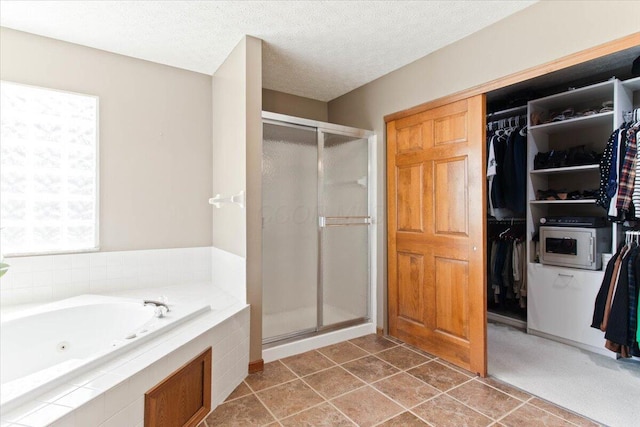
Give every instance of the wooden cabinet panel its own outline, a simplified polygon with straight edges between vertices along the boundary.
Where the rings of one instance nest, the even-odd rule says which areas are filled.
[[[434,145],[438,145],[462,142],[465,142],[467,138],[467,121],[466,123],[467,116],[466,111],[460,113],[434,120]]]
[[[423,293],[424,269],[424,256],[420,254],[402,252],[398,252],[398,316],[421,325],[425,324],[424,311],[424,297]]]
[[[416,166],[398,167],[397,172],[397,176],[398,188],[397,192],[398,196],[398,209],[397,216],[398,220],[397,227],[398,231],[409,231],[419,232],[423,231],[423,201],[422,197],[423,187],[423,169],[421,164]]]
[[[211,411],[211,373],[212,351],[211,347],[180,368],[145,394],[145,427],[190,427],[195,426]]]
[[[468,289],[468,262],[459,260],[436,257],[435,262],[435,281],[441,285],[437,287],[433,286],[436,291],[436,331],[443,332],[468,341],[469,336],[468,321],[468,304],[469,300]]]
[[[402,154],[413,151],[418,151],[423,148],[422,144],[423,144],[422,128],[421,124],[416,125],[408,127],[398,130],[398,138],[397,153]]]
[[[435,162],[434,169],[434,197],[433,201],[435,222],[435,232],[438,234],[468,234],[468,189],[467,185],[468,181],[467,172],[468,167],[466,158],[461,158],[447,159]]]

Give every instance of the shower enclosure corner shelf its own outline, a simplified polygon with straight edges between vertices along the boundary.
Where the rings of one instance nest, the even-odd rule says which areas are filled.
[[[263,344],[271,344],[370,321],[372,312],[371,301],[372,277],[371,273],[372,235],[372,218],[374,196],[370,184],[375,176],[372,158],[374,137],[373,132],[277,114],[263,112],[263,160],[262,164],[263,216]]]

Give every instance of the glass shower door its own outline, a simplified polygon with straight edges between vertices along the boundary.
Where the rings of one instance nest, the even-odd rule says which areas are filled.
[[[321,247],[318,298],[322,303],[318,305],[318,327],[321,329],[369,317],[369,249],[369,226],[370,222],[369,205],[369,166],[368,139],[320,131],[319,135],[321,167],[320,166],[319,200]]]
[[[316,128],[287,124],[277,124],[264,122],[263,127],[263,192],[263,342],[268,343],[306,332],[317,331],[318,235],[317,205],[318,157]]]

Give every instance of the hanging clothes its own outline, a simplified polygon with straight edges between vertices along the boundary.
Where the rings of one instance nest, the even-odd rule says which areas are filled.
[[[596,203],[606,209],[609,219],[614,222],[622,222],[636,219],[635,206],[640,203],[640,187],[637,182],[638,155],[637,151],[638,123],[626,122],[612,133],[609,138],[600,162],[600,170],[601,178]]]
[[[605,269],[603,281],[595,301],[593,317],[591,327],[604,331],[605,347],[623,357],[640,356],[640,348],[638,344],[640,333],[638,329],[638,303],[640,287],[640,247],[635,239],[640,236],[640,232],[627,232],[627,243],[621,246],[608,263]]]
[[[513,270],[514,290],[515,296],[518,301],[521,308],[526,308],[527,284],[526,261],[525,252],[526,254],[525,245],[526,245],[524,241],[517,240],[513,242],[513,256],[512,260]]]
[[[617,209],[628,213],[630,210],[632,196],[634,189],[636,169],[636,165],[637,151],[635,133],[630,129],[625,132],[626,135],[625,140],[626,151],[619,180],[618,189],[618,198],[616,204]]]
[[[519,308],[526,308],[526,267],[525,244],[523,240],[524,232],[522,226],[510,226],[491,238],[489,248],[490,252],[488,269],[488,302],[492,306]]]
[[[504,122],[505,126],[498,129],[488,128],[487,133],[487,172],[489,203],[489,214],[498,219],[513,217],[523,217],[526,211],[526,182],[527,160],[527,149],[526,126],[513,126],[512,123],[520,122],[512,119]]]

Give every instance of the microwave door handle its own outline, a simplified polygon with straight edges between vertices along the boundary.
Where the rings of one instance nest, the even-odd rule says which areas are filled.
[[[595,257],[594,250],[595,250],[594,243],[594,239],[592,235],[589,240],[590,247],[589,254],[589,262],[592,263]]]

